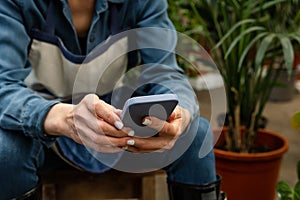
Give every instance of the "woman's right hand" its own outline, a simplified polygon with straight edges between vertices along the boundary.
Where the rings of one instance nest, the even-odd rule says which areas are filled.
[[[118,114],[118,111],[112,106],[99,99],[96,95],[90,94],[85,96],[78,105],[74,105],[61,103],[55,105],[51,108],[46,117],[44,123],[44,129],[46,134],[56,136],[65,136],[71,138],[76,142],[87,146],[99,152],[103,152],[110,153],[122,151],[122,147],[126,147],[131,141],[130,135],[131,136],[135,134],[129,128],[124,128]]]

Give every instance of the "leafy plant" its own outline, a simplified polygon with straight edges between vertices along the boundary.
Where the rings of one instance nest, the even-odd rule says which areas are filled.
[[[297,174],[298,180],[295,185],[294,188],[290,187],[285,181],[279,181],[276,186],[276,188],[279,200],[300,200],[300,161],[298,161],[297,166]],[[291,121],[291,126],[297,130],[300,130],[300,111],[298,111],[292,116]]]
[[[300,130],[300,111],[296,111],[298,112],[295,112],[291,119],[291,125],[294,129],[299,130]]]
[[[282,181],[278,182],[276,187],[278,195],[279,200],[300,200],[300,161],[298,161],[297,166],[297,174],[298,180],[294,187],[295,188],[290,187],[285,181]]]
[[[229,132],[226,136],[226,149],[238,152],[252,152],[254,139],[255,139],[264,108],[269,98],[271,92],[277,83],[278,72],[274,73],[274,69],[287,69],[287,74],[290,75],[292,71],[294,58],[294,45],[300,43],[299,18],[299,0],[272,0],[268,1],[262,0],[252,1],[248,0],[209,0],[197,1],[194,0],[183,3],[182,1],[175,1],[185,9],[189,10],[192,19],[189,25],[185,26],[187,34],[197,39],[201,34],[209,44],[207,46],[223,78],[227,95],[228,119]],[[243,125],[245,128],[245,133],[241,135],[240,130]],[[197,24],[194,29],[190,29],[193,24]]]

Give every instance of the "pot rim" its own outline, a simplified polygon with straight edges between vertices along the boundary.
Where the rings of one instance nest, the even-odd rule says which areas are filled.
[[[268,129],[259,129],[258,131],[261,133],[266,134],[271,137],[274,137],[282,141],[282,146],[276,149],[268,151],[269,152],[251,153],[243,153],[228,151],[220,149],[214,148],[215,155],[220,158],[224,158],[233,160],[237,160],[251,161],[256,160],[258,161],[265,160],[265,161],[274,159],[282,157],[283,154],[288,151],[288,142],[286,138],[276,132],[273,131]],[[226,130],[226,128],[224,129],[222,130]],[[219,131],[221,130],[216,130]]]

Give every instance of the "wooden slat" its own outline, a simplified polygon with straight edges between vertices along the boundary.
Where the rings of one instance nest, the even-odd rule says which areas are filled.
[[[165,176],[164,171],[160,171],[142,174],[118,172],[113,170],[102,174],[92,174],[75,170],[64,170],[48,173],[42,175],[44,191],[44,200],[80,200],[84,199],[88,200],[119,199],[128,199],[132,200],[136,199],[145,200],[150,198],[146,197],[152,193],[143,194],[143,192],[147,192],[147,190],[143,189],[143,177],[148,177],[150,181],[152,176],[154,177],[154,182],[152,192],[155,196],[156,200],[158,195],[165,192],[162,186],[159,186],[159,177],[155,177],[156,175]],[[157,188],[162,192],[155,191]],[[159,200],[163,200],[165,199],[159,198]]]
[[[167,186],[166,179],[166,175],[163,173],[157,173],[152,175],[144,176],[142,179],[142,199],[145,200],[167,200],[169,199]]]

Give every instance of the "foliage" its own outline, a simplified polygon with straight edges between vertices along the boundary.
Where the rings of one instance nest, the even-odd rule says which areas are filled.
[[[297,172],[298,180],[294,187],[295,188],[290,187],[285,181],[282,181],[278,182],[276,187],[278,195],[279,200],[300,200],[300,161],[298,161],[297,166]]]
[[[169,0],[169,5],[168,10],[169,12],[169,16],[174,24],[178,32],[183,33],[191,37],[198,42],[203,46],[205,46],[206,42],[203,36],[205,33],[202,24],[199,20],[199,18],[194,17],[194,12],[191,12],[191,5],[195,5],[197,7],[202,7],[201,1],[197,0],[192,0],[188,1],[184,0]],[[177,58],[180,68],[181,66],[189,77],[197,77],[200,73],[200,66],[197,62],[197,59],[199,59],[199,56],[195,54],[197,50],[189,53],[189,61],[192,61],[193,66],[184,59],[179,56]],[[184,47],[190,50],[194,47]],[[186,44],[189,45],[191,44]]]
[[[286,68],[289,76],[292,72],[294,57],[294,49],[295,45],[300,43],[300,31],[299,27],[300,17],[300,0],[272,0],[268,1],[262,0],[253,1],[247,0],[205,0],[201,1],[193,0],[189,1],[177,0],[173,0],[169,2],[170,17],[173,20],[178,31],[184,32],[197,40],[204,37],[206,42],[206,48],[208,48],[223,78],[227,95],[229,129],[230,131],[226,138],[227,149],[231,151],[242,152],[251,152],[254,140],[263,111],[273,88],[277,83],[278,73],[274,73],[274,69],[281,68]],[[246,132],[241,137],[240,130],[241,126],[246,126]]]
[[[295,112],[291,119],[291,125],[294,129],[299,130],[300,130],[300,111],[296,111],[298,112]]]

